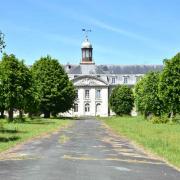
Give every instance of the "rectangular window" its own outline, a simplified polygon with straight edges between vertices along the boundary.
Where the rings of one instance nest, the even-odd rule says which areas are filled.
[[[112,77],[112,84],[115,84],[115,77]]]
[[[128,77],[124,77],[124,84],[127,84],[128,82]]]
[[[99,90],[96,90],[96,98],[101,98],[101,90],[97,89]]]
[[[76,91],[76,97],[78,100],[78,88]]]
[[[83,58],[87,57],[86,56],[85,51],[83,49],[82,54]]]
[[[85,90],[85,98],[89,98],[89,90]]]
[[[86,53],[86,58],[89,58],[89,50],[87,48]]]

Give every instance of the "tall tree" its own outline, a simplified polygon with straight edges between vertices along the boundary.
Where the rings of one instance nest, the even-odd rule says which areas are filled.
[[[132,89],[130,87],[123,85],[118,85],[118,86],[114,88],[111,94],[109,102],[110,107],[114,113],[115,112],[117,115],[130,114],[133,108],[134,104],[134,98]]]
[[[69,109],[73,107],[73,104],[76,97],[76,91],[74,87],[72,82],[69,80],[68,76],[64,70],[64,68],[59,64],[58,60],[54,59],[53,60],[50,56],[46,56],[35,62],[31,70],[32,70],[33,78],[35,82],[37,91],[39,95],[39,97],[40,105],[39,103],[40,111],[45,114],[44,115],[45,119],[50,117],[50,113],[56,113],[65,112],[69,110]]]
[[[1,113],[0,118],[3,118],[4,116],[5,105],[3,104],[5,104],[4,97],[3,87],[2,80],[2,75],[1,62],[0,63],[0,111]]]
[[[17,103],[17,107],[16,107],[19,111],[19,115],[21,119],[23,115],[23,111],[25,111],[27,107],[32,108],[33,104],[31,104],[31,101],[33,101],[33,95],[32,97],[33,91],[33,82],[32,75],[29,68],[24,64],[24,61],[19,61],[19,82],[20,88],[18,88],[17,97],[18,101]],[[34,106],[33,108],[35,108]]]
[[[1,65],[1,79],[2,91],[4,95],[4,106],[7,111],[8,111],[9,117],[9,121],[13,121],[13,111],[19,109],[21,113],[24,108],[26,99],[29,89],[31,86],[31,79],[32,79],[28,68],[24,65],[23,61],[19,61],[12,53],[11,55],[3,54]],[[22,113],[19,114],[22,115]]]
[[[159,90],[160,97],[161,97],[166,107],[166,108],[170,114],[170,115],[172,119],[175,115],[175,114],[180,112],[180,53],[179,53],[171,59],[169,60],[165,60],[164,63],[164,67],[160,77]]]
[[[29,83],[31,83],[31,86],[26,93],[26,96],[24,106],[25,104],[24,109],[25,113],[28,113],[29,117],[32,118],[33,114],[37,114],[39,109],[39,95],[36,88],[35,82],[33,80]]]
[[[150,114],[152,114],[156,116],[160,116],[164,111],[164,106],[163,102],[160,98],[158,92],[159,77],[160,73],[158,72],[149,72],[136,84],[135,89],[135,101],[137,109],[146,117]]]

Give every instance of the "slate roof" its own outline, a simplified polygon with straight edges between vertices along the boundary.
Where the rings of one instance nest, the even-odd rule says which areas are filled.
[[[77,65],[71,65],[69,64],[64,66],[68,74],[85,74],[83,75],[92,74],[144,74],[150,71],[161,71],[163,67],[163,65],[94,65],[96,64],[88,65],[83,64]]]

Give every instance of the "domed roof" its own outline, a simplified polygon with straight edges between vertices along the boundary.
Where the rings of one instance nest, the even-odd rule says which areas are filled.
[[[90,43],[88,39],[85,39],[82,44],[81,47],[82,48],[92,48],[92,44]]]

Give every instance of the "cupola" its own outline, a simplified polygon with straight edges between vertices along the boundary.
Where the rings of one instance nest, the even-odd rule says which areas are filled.
[[[93,50],[92,45],[88,39],[87,35],[81,46],[82,56],[81,64],[94,64],[93,60],[92,56],[93,58]]]

